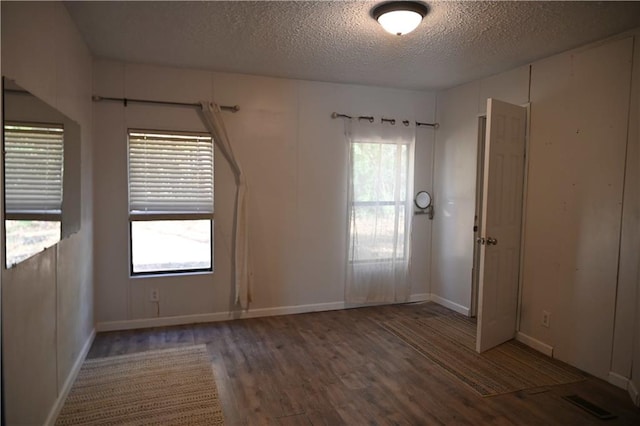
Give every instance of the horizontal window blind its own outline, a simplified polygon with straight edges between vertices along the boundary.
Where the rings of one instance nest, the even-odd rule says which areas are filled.
[[[24,123],[11,123],[7,122],[4,127],[5,171],[5,205],[7,213],[61,213],[63,191],[63,158],[64,130],[62,125],[54,124]]]
[[[213,213],[213,146],[211,137],[207,135],[187,134],[172,134],[164,132],[136,131],[130,130],[129,135],[129,208],[131,214],[176,213]]]

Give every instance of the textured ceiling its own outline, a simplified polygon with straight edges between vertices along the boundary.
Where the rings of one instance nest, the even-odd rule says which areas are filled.
[[[95,56],[118,60],[301,79],[420,89],[436,89],[449,87],[492,74],[635,27],[640,26],[640,2],[427,2],[430,12],[415,32],[401,37],[388,34],[370,16],[371,9],[379,2],[307,1],[283,2],[259,1],[219,2],[147,2],[67,2],[66,6]]]

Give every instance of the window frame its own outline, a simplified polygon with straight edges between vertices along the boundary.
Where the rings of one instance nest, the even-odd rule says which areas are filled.
[[[357,220],[354,216],[356,207],[362,207],[393,206],[396,210],[401,206],[405,206],[405,222],[404,229],[406,234],[407,229],[406,222],[408,215],[412,214],[411,208],[407,206],[409,201],[409,197],[410,175],[409,177],[411,155],[410,150],[410,144],[398,144],[384,140],[380,141],[373,141],[366,139],[356,139],[350,143],[352,170],[355,166],[355,160],[354,149],[356,144],[392,145],[399,147],[403,145],[408,146],[405,153],[406,167],[406,178],[405,199],[396,201],[390,200],[366,201],[360,201],[352,200],[351,205],[352,216],[350,222]],[[410,260],[408,256],[410,241],[405,239],[402,249],[401,256],[380,258],[360,259],[355,259],[351,258],[352,251],[350,249],[348,263],[356,265],[362,265],[379,263],[400,262]],[[400,213],[397,214],[396,221],[400,219]],[[350,223],[349,228],[351,229],[353,225]],[[355,170],[350,171],[352,174]]]
[[[127,143],[127,188],[128,198],[127,203],[129,230],[128,234],[129,246],[129,272],[131,278],[150,276],[183,275],[187,274],[210,273],[214,272],[214,226],[215,222],[214,217],[215,211],[215,145],[212,135],[205,132],[164,130],[152,129],[128,128],[126,133]],[[133,132],[156,134],[179,135],[203,137],[209,137],[212,145],[212,194],[214,201],[211,213],[199,212],[164,212],[132,213],[130,206],[130,134]],[[210,225],[210,266],[206,268],[174,269],[167,269],[151,271],[134,272],[133,249],[133,222],[158,221],[187,221],[189,220],[208,220]]]

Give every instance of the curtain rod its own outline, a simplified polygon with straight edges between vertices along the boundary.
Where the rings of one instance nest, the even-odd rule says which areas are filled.
[[[344,114],[334,112],[330,115],[332,119],[341,118],[353,119],[362,120],[367,120],[372,123],[374,122],[374,116],[362,116],[354,117]],[[439,123],[428,123],[415,121],[415,125],[418,127],[425,126],[432,127],[436,130],[439,126]],[[395,125],[397,119],[387,119],[389,118],[381,118],[381,124],[386,122]],[[410,122],[409,120],[403,120],[402,122],[405,126],[409,126]]]
[[[200,108],[202,104],[198,103],[189,103],[177,102],[163,101],[149,100],[137,99],[125,98],[105,97],[97,95],[93,95],[91,99],[95,102],[104,101],[113,101],[122,102],[126,106],[130,103],[138,103],[147,104],[164,105],[185,107]],[[220,109],[225,111],[229,111],[234,113],[239,111],[241,108],[237,105],[231,106],[219,105]]]

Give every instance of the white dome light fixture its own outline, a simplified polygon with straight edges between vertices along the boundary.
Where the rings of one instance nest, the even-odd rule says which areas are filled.
[[[373,16],[387,32],[398,36],[407,34],[416,29],[424,17],[428,12],[428,8],[425,4],[411,1],[394,1],[378,5],[372,11]]]

